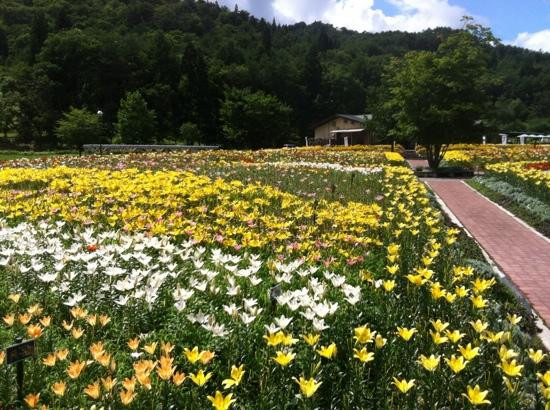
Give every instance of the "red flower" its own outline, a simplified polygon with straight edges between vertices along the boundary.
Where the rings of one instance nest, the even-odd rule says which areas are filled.
[[[97,245],[93,244],[89,244],[91,245],[87,245],[87,251],[89,252],[93,252],[97,250]]]

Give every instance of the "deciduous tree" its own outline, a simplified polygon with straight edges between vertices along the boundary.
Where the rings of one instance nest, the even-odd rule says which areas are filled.
[[[220,114],[224,133],[230,145],[241,148],[259,148],[263,146],[278,147],[289,138],[291,131],[289,120],[291,109],[273,96],[260,91],[255,92],[248,89],[231,89],[226,94],[226,98],[222,105]]]
[[[482,121],[488,99],[486,88],[490,82],[486,54],[478,38],[464,30],[451,36],[441,44],[436,52],[423,51],[407,53],[402,59],[393,59],[386,69],[385,77],[389,98],[384,105],[395,121],[389,133],[397,139],[412,140],[426,147],[429,166],[433,168],[438,167],[449,144],[475,139],[479,140],[482,132]]]

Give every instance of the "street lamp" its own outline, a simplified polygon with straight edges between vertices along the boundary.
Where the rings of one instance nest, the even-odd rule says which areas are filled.
[[[101,134],[100,132],[99,150],[101,156],[102,154],[102,143],[101,143],[103,127],[103,121],[102,123],[103,115],[104,115],[103,111],[99,109],[97,112],[97,114],[100,120]]]

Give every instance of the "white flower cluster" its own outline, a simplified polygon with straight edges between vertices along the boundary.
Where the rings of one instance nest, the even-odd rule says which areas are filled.
[[[266,263],[256,254],[231,255],[220,249],[208,250],[191,242],[176,243],[166,237],[151,237],[141,234],[129,234],[118,231],[96,231],[90,227],[84,229],[72,228],[61,222],[31,224],[25,222],[12,228],[0,220],[0,269],[15,276],[20,287],[11,291],[50,293],[58,297],[59,303],[68,306],[84,305],[93,308],[106,308],[113,312],[121,309],[126,316],[137,315],[145,309],[150,311],[159,305],[173,307],[174,313],[186,319],[190,325],[199,325],[216,337],[223,337],[239,326],[247,327],[261,318],[260,325],[272,332],[284,329],[292,322],[298,322],[301,328],[305,325],[319,332],[329,327],[328,319],[336,313],[342,304],[353,306],[361,299],[361,289],[346,282],[346,277],[330,272],[321,272],[317,266],[306,266],[302,259],[283,262]]]
[[[366,167],[356,167],[346,166],[334,163],[325,163],[309,162],[302,161],[298,162],[271,162],[268,164],[275,166],[291,168],[294,167],[303,167],[319,169],[325,169],[343,172],[351,173],[356,172],[361,174],[368,175],[378,173],[383,171],[383,168],[378,166]]]

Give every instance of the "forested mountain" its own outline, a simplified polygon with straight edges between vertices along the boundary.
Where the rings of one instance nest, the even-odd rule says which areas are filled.
[[[275,146],[310,135],[311,123],[337,112],[356,113],[374,112],[381,99],[380,87],[382,70],[392,56],[401,56],[412,50],[436,50],[441,41],[452,33],[452,29],[444,28],[416,33],[395,32],[359,33],[320,23],[283,25],[255,18],[245,11],[230,10],[215,3],[190,0],[1,0],[0,12],[0,126],[2,131],[17,130],[18,142],[44,147],[58,145],[55,129],[60,119],[71,107],[103,112],[104,141],[109,141],[116,132],[121,102],[132,91],[134,100],[141,95],[146,102],[155,130],[146,142],[182,141],[253,147]],[[550,55],[497,44],[490,51],[490,67],[499,81],[491,90],[494,109],[489,113],[497,129],[550,132]]]

